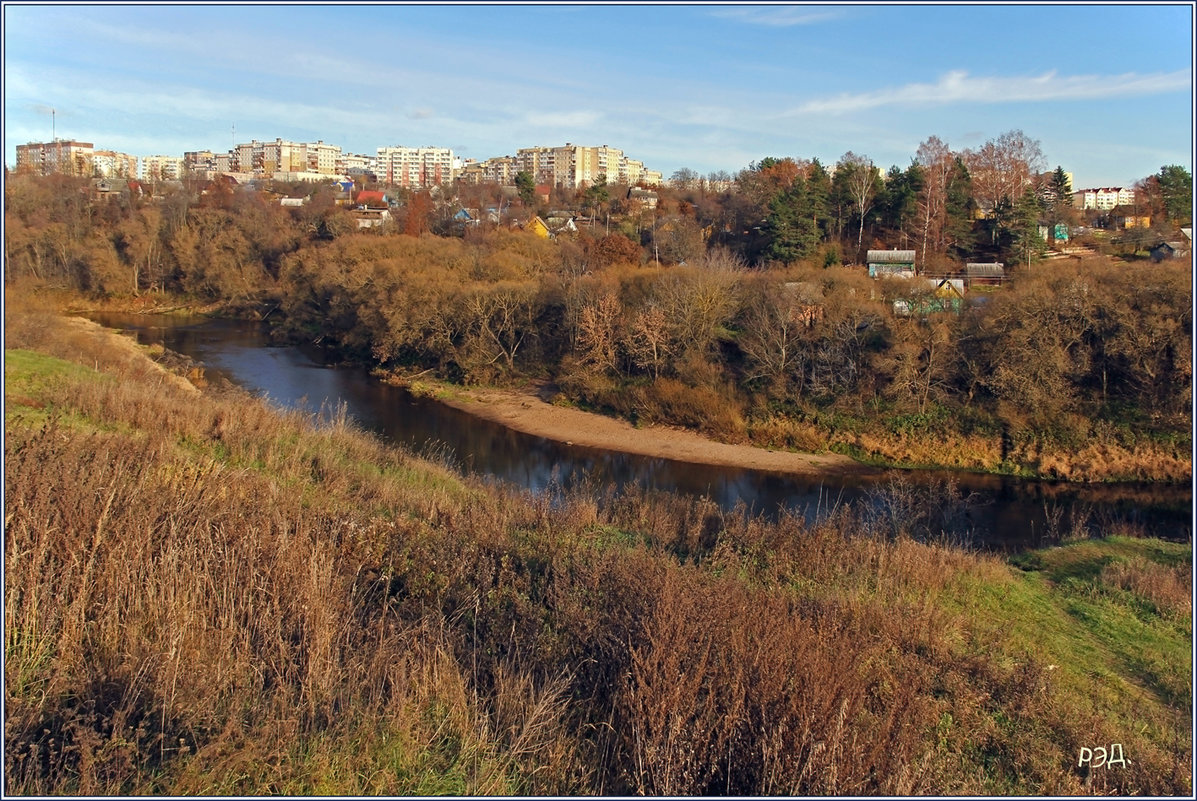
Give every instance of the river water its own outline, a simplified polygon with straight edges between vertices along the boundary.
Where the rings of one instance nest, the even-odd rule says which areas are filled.
[[[365,369],[326,365],[318,347],[273,346],[263,323],[129,314],[92,314],[91,318],[103,325],[130,332],[143,344],[159,344],[203,364],[208,379],[226,379],[282,407],[306,409],[314,414],[344,406],[349,416],[361,427],[410,450],[446,459],[463,470],[539,492],[578,485],[622,488],[630,485],[712,499],[727,511],[741,505],[749,511],[772,515],[784,508],[815,517],[842,503],[867,503],[874,509],[896,501],[895,486],[926,487],[952,482],[958,499],[942,517],[943,527],[956,537],[1001,550],[1016,550],[1052,541],[1057,534],[1085,525],[1107,530],[1118,523],[1153,536],[1186,541],[1192,537],[1192,486],[1137,484],[1087,485],[1017,479],[960,472],[890,471],[884,477],[830,476],[820,479],[766,471],[699,465],[560,443],[515,431],[375,380]]]

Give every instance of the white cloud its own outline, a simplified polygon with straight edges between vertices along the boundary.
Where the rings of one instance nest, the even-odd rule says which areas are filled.
[[[1185,90],[1192,91],[1192,77],[1188,70],[1141,75],[1134,73],[1110,76],[1100,75],[1060,76],[1054,71],[1037,76],[993,77],[973,77],[963,70],[945,73],[935,84],[915,83],[896,88],[855,94],[846,93],[834,97],[810,101],[794,109],[795,114],[840,114],[888,106],[934,106],[965,102],[986,103],[1063,101],[1146,95]]]

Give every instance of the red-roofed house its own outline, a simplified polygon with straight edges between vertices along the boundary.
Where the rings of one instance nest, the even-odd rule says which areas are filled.
[[[382,191],[370,190],[362,190],[357,193],[355,200],[357,205],[369,208],[389,208],[389,200],[386,194]]]

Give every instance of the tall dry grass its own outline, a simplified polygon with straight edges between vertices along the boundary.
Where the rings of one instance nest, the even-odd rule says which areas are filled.
[[[277,413],[238,393],[194,394],[106,354],[102,338],[83,345],[48,318],[42,326],[7,320],[28,346],[74,358],[91,369],[28,390],[46,414],[35,424],[5,425],[6,792],[17,794],[836,794],[1164,792],[1184,790],[1191,743],[1143,752],[1131,774],[1086,780],[1074,768],[1076,750],[1095,736],[1119,737],[1100,714],[1079,715],[1035,654],[1008,653],[959,608],[961,586],[977,585],[1012,593],[1016,579],[1000,559],[910,535],[935,524],[899,486],[885,520],[840,506],[813,525],[794,514],[773,522],[706,503],[645,491],[532,494],[483,484],[365,437],[343,419]],[[1118,581],[1141,585],[1133,570]]]

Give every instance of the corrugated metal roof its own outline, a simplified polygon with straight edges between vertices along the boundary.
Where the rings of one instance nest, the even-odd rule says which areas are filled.
[[[867,253],[867,262],[872,263],[914,263],[915,259],[915,250],[869,250]]]
[[[1004,265],[1001,263],[966,263],[965,270],[967,275],[971,277],[1000,277],[1004,276]]]

